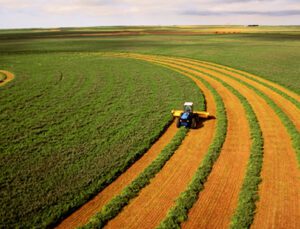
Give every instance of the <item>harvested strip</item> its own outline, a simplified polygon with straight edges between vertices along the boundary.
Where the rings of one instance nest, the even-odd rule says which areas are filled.
[[[264,155],[264,160],[262,174],[263,181],[261,185],[259,194],[260,198],[257,209],[257,214],[254,220],[254,227],[259,228],[271,227],[288,228],[299,228],[300,207],[299,203],[300,199],[300,183],[299,179],[300,175],[295,158],[295,153],[288,133],[281,121],[272,108],[267,104],[265,100],[260,97],[247,87],[240,83],[232,79],[226,79],[226,82],[235,88],[238,88],[241,93],[245,96],[253,107],[257,116],[263,132],[263,136],[265,140]]]
[[[152,146],[148,151],[125,172],[121,175],[112,183],[91,200],[84,205],[59,224],[57,228],[75,228],[83,225],[87,223],[90,218],[100,211],[103,206],[112,198],[133,181],[137,174],[141,173],[157,156],[165,146],[169,143],[176,133],[177,129],[174,122],[166,131]]]
[[[204,123],[204,127],[196,130],[190,131],[188,135],[172,158],[167,163],[151,182],[151,184],[141,191],[140,195],[135,199],[114,219],[107,224],[107,228],[152,228],[157,226],[167,213],[168,209],[172,206],[174,201],[185,188],[189,181],[192,177],[203,158],[213,137],[215,122],[215,120],[210,120],[205,122]],[[215,114],[215,104],[212,96],[209,90],[198,80],[191,76],[186,74],[188,77],[192,78],[205,94],[208,107],[207,108],[210,113]]]
[[[238,78],[236,78],[227,74],[223,73],[224,74],[219,74],[219,73],[215,71],[210,71],[202,68],[202,69],[198,67],[194,67],[203,73],[208,74],[212,74],[219,75],[219,78],[224,78],[225,75],[231,79],[234,79],[240,83],[247,86],[249,88],[250,88],[256,93],[264,99],[273,109],[280,118],[283,123],[285,126],[292,139],[293,146],[295,150],[296,155],[297,155],[298,162],[300,165],[300,136],[299,131],[292,121],[290,119],[274,101],[268,96],[263,92],[259,90],[254,86]],[[176,60],[176,63],[178,63],[178,60]],[[191,67],[191,64],[187,66]],[[293,112],[287,112],[291,114]],[[169,62],[173,62],[171,61],[169,60]],[[185,65],[187,64],[182,64]]]
[[[0,86],[3,86],[9,82],[14,79],[14,74],[11,73],[11,72],[3,70],[0,70],[0,73],[3,73],[5,75],[4,79],[0,82]]]
[[[208,65],[217,67],[219,69],[224,69],[238,74],[242,76],[246,77],[262,84],[268,87],[282,95],[282,93],[283,93],[288,96],[299,102],[300,100],[300,96],[297,94],[273,82],[263,78],[247,72],[236,69],[230,68],[230,67],[217,64],[209,62],[204,61],[192,60],[192,61],[196,63],[204,63]],[[186,59],[189,61],[191,61],[190,59]]]
[[[228,119],[228,123],[227,136],[220,154],[220,156],[216,162],[213,169],[206,182],[199,198],[189,213],[187,222],[183,224],[183,228],[224,228],[228,227],[232,215],[237,204],[239,191],[242,185],[250,150],[250,139],[248,123],[246,118],[246,114],[238,98],[226,89],[221,84],[209,79],[205,78],[218,92],[221,95],[225,105]]]
[[[222,80],[214,76],[210,75],[209,76],[216,80],[220,82],[231,91],[239,98],[247,112],[247,118],[251,128],[250,129],[252,142],[251,149],[251,156],[247,168],[247,173],[245,178],[243,184],[239,199],[239,204],[234,217],[232,227],[239,228],[245,228],[250,226],[253,221],[253,216],[256,208],[255,203],[257,199],[258,195],[258,185],[260,182],[260,175],[262,164],[263,152],[262,151],[263,142],[261,130],[256,116],[251,106],[245,97],[241,95],[238,91]],[[201,202],[201,198],[205,200],[204,196],[208,186],[209,181],[205,184],[206,188],[201,194],[200,199],[192,209],[190,214],[189,220],[185,225],[188,227],[193,227],[197,226],[197,228],[204,227],[228,227],[228,225],[222,225],[215,222],[220,218],[219,214],[206,224],[205,222],[206,216],[209,212],[203,212],[203,209],[211,209],[203,204],[198,202]],[[201,222],[202,224],[193,225],[194,220],[192,216],[193,212],[199,212],[195,210],[198,203],[200,209],[198,209],[201,213],[201,209],[204,215]],[[220,204],[222,207],[226,207],[221,204],[225,194],[226,199],[226,192],[223,191],[221,192],[219,187],[217,186],[215,191],[220,194],[221,193],[222,199],[220,200]],[[222,153],[219,160],[217,162],[212,174],[216,171],[218,164],[224,164],[220,163],[222,156],[227,154]],[[207,197],[207,199],[215,199],[214,195]],[[233,176],[228,176],[231,180],[235,175],[234,173]],[[215,183],[219,184],[218,181],[222,180],[222,177]],[[224,220],[224,215],[220,214],[222,215],[221,220]],[[221,210],[218,206],[216,210]],[[226,172],[222,172],[221,174],[226,174]],[[236,157],[236,161],[239,161]],[[224,150],[226,143],[225,141]],[[230,189],[229,193],[232,191]],[[227,166],[230,167],[231,165]]]
[[[285,206],[277,208],[277,215],[272,219],[273,221],[269,222],[269,225],[275,225],[271,222],[275,222],[275,218],[279,221],[276,225],[281,225],[282,227],[286,223],[280,220],[280,214],[284,214],[284,217],[292,222],[297,222],[297,216],[300,208],[294,205],[299,202],[299,184],[295,184],[294,186],[289,185],[299,181],[299,172],[296,165],[295,156],[292,155],[294,151],[290,143],[290,139],[284,127],[275,112],[269,106],[264,99],[260,98],[261,94],[252,93],[253,91],[246,87],[242,84],[231,79],[227,79],[226,82],[232,82],[232,86],[239,89],[243,94],[246,98],[253,97],[249,102],[256,104],[255,110],[258,117],[260,123],[266,123],[269,125],[269,129],[267,128],[262,129],[268,137],[266,144],[268,143],[268,153],[270,156],[273,152],[277,152],[278,156],[273,155],[275,164],[281,162],[286,163],[292,167],[292,170],[290,171],[286,168],[277,168],[276,166],[272,169],[283,171],[279,176],[279,174],[275,175],[275,183],[274,181],[274,177],[267,180],[272,184],[278,183],[278,179],[280,184],[284,184],[277,187],[273,185],[274,189],[276,188],[290,194],[289,196],[294,197],[295,195],[295,198],[289,200],[285,200],[282,195],[276,196],[273,198],[279,200],[275,203],[282,203],[278,206]],[[276,140],[275,145],[272,141],[273,137],[269,137],[275,134],[280,137],[275,137]],[[291,204],[290,212],[293,214],[285,213]],[[270,114],[270,111],[274,117],[272,118],[268,118],[268,114]],[[283,142],[288,142],[288,145],[281,146]],[[290,174],[284,178],[281,174]],[[272,209],[271,202],[267,209]],[[258,113],[258,111],[263,109],[265,110]],[[265,117],[262,121],[260,117]],[[269,158],[269,160],[272,161],[272,157]],[[248,93],[244,94],[245,91],[248,91]],[[282,128],[277,128],[278,125]],[[277,204],[274,204],[275,209]],[[284,148],[283,151],[280,149]]]
[[[113,218],[127,205],[130,200],[134,198],[139,194],[140,190],[147,186],[152,178],[162,169],[165,164],[175,152],[183,140],[189,130],[183,127],[179,130],[175,136],[171,141],[161,152],[155,160],[141,173],[140,173],[138,177],[127,186],[123,189],[121,193],[113,198],[110,202],[103,207],[101,211],[94,216],[85,227],[88,228],[102,228],[109,220]]]
[[[225,104],[228,116],[228,128],[227,137],[222,149],[220,156],[213,169],[205,185],[205,189],[201,192],[200,197],[189,213],[189,219],[186,224],[183,224],[183,227],[192,228],[204,228],[228,227],[231,217],[236,205],[240,188],[242,183],[247,162],[249,157],[250,145],[250,139],[248,125],[245,112],[239,100],[230,92],[220,84],[208,78],[209,83],[213,85],[222,96],[222,98]],[[182,194],[174,208],[169,212],[168,216],[161,225],[162,228],[168,228],[172,226],[174,222],[170,222],[176,217],[176,212],[180,212],[180,208],[186,209],[183,200],[184,196],[188,195],[188,190]],[[185,68],[180,68],[180,69],[190,73],[189,69]],[[176,67],[176,65],[170,64],[167,66]],[[202,183],[199,182],[195,182],[194,186]],[[179,214],[177,218],[181,219]],[[220,112],[224,112],[222,108]]]
[[[262,92],[266,94],[274,101],[276,101],[276,103],[288,116],[294,124],[298,130],[299,132],[300,128],[300,108],[296,107],[300,105],[300,101],[294,103],[284,97],[271,89],[263,85],[258,83],[255,81],[251,80],[236,73],[222,69],[223,68],[218,68],[204,64],[199,64],[198,62],[190,61],[194,64],[185,63],[188,61],[183,61],[186,62],[181,64],[184,66],[191,67],[196,70],[199,70],[205,73],[212,74],[216,72],[221,74],[223,78],[228,76],[232,78],[233,77],[240,80],[254,87]],[[178,64],[178,59],[167,58],[173,60],[175,60]],[[199,66],[195,66],[195,62],[197,65]]]

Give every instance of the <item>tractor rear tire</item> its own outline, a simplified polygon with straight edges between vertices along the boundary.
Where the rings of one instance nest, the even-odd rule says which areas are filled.
[[[176,124],[177,128],[180,128],[181,124],[180,122],[180,118],[177,118],[177,120]]]
[[[192,129],[196,129],[197,125],[197,122],[195,116],[193,119],[192,117],[192,122],[191,127]]]

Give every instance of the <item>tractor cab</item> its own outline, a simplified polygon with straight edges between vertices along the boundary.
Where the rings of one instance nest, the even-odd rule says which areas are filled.
[[[185,102],[183,108],[184,114],[185,112],[192,113],[193,113],[193,102]]]

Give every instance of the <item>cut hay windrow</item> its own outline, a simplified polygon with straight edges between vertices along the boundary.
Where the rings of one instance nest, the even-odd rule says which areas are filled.
[[[240,75],[244,77],[254,81],[272,90],[283,97],[288,100],[292,103],[298,108],[300,109],[300,101],[299,101],[278,88],[275,87],[267,83],[262,81],[262,79],[258,79],[261,77],[254,77],[249,74],[239,70],[237,70],[227,67],[216,64],[211,63],[203,61],[199,61],[199,63],[206,64],[204,65],[214,66],[220,69],[226,70]]]
[[[273,91],[287,100],[293,104],[299,109],[300,109],[300,101],[296,99],[292,96],[285,92],[283,90],[289,90],[285,88],[282,90],[277,87],[271,85],[271,83],[276,84],[273,82],[263,82],[267,80],[257,76],[252,76],[251,74],[225,66],[213,63],[191,59],[182,58],[165,56],[160,56],[170,60],[180,61],[183,63],[194,64],[198,64],[194,66],[197,67],[201,67],[226,75],[228,75],[228,73],[219,70],[222,70],[237,74],[241,76],[246,78],[266,87],[267,88]],[[288,93],[292,93],[294,92],[290,92]]]
[[[180,226],[180,223],[187,219],[188,210],[191,208],[197,199],[199,192],[204,188],[204,184],[206,181],[212,169],[214,163],[217,159],[221,150],[226,137],[227,127],[227,120],[225,106],[220,95],[217,92],[208,82],[201,78],[197,78],[212,92],[217,106],[216,118],[217,116],[216,132],[212,142],[206,155],[196,173],[193,177],[187,188],[180,196],[176,201],[175,205],[169,210],[167,217],[163,220],[159,226],[159,228],[175,228]]]
[[[102,208],[102,210],[93,217],[90,220],[83,228],[100,228],[104,227],[107,222],[113,218],[128,204],[130,200],[136,197],[140,191],[142,189],[149,184],[151,179],[158,173],[175,152],[185,137],[189,129],[184,128],[180,128],[176,135],[174,137],[169,144],[165,147],[154,161],[140,174],[138,176],[131,184],[124,188],[120,194],[116,196],[108,203]]]
[[[256,116],[253,109],[247,99],[234,88],[222,80],[214,76],[210,75],[206,73],[202,73],[216,80],[231,91],[235,95],[236,95],[242,104],[246,112],[248,123],[249,121],[250,131],[252,142],[250,153],[250,156],[244,181],[240,192],[239,203],[233,218],[231,228],[241,228],[249,227],[253,221],[256,207],[255,203],[258,199],[258,186],[261,180],[260,174],[261,172],[263,156],[263,139],[261,130]],[[175,206],[170,210],[166,218],[160,224],[159,228],[179,227],[181,222],[185,221],[187,218],[187,210],[194,204],[188,205],[184,203],[186,196],[190,193],[191,189],[191,183],[196,183],[193,185],[201,184],[201,187],[203,183],[196,182],[194,179],[190,184],[187,190],[183,192],[176,202]]]
[[[252,90],[258,95],[266,101],[275,112],[278,116],[288,132],[292,140],[292,143],[297,157],[299,167],[300,165],[300,133],[297,129],[294,124],[285,112],[272,100],[269,96],[252,85],[238,78],[237,78],[225,73],[221,73],[224,75],[239,82]],[[208,75],[207,73],[203,72],[201,73]],[[217,70],[213,70],[213,71],[218,72]]]
[[[242,187],[240,192],[238,205],[232,220],[231,228],[249,228],[253,221],[255,213],[256,206],[255,204],[258,199],[258,187],[261,181],[261,173],[263,158],[263,139],[262,132],[255,113],[252,107],[246,98],[234,88],[224,81],[214,76],[207,73],[200,72],[220,82],[225,87],[229,89],[233,94],[237,96],[246,111],[247,119],[249,123],[252,142],[249,160],[246,173]]]
[[[258,89],[254,86],[238,78],[228,74],[221,72],[217,70],[202,66],[202,68],[211,70],[212,71],[222,74],[244,85],[252,90],[258,95],[264,99],[276,113],[284,125],[291,137],[293,146],[295,150],[299,166],[300,166],[300,134],[294,124],[285,112],[267,95],[263,92]],[[199,72],[203,74],[205,74],[209,76],[213,76],[212,75],[203,71],[197,70]],[[172,59],[176,61],[177,61],[178,64],[178,59]]]

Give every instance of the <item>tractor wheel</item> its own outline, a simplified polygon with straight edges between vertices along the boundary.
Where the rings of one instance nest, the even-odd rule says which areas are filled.
[[[180,128],[181,124],[180,122],[180,118],[178,118],[176,124],[177,128]]]
[[[196,118],[192,118],[192,122],[191,127],[192,129],[196,129],[197,125],[197,123]]]

